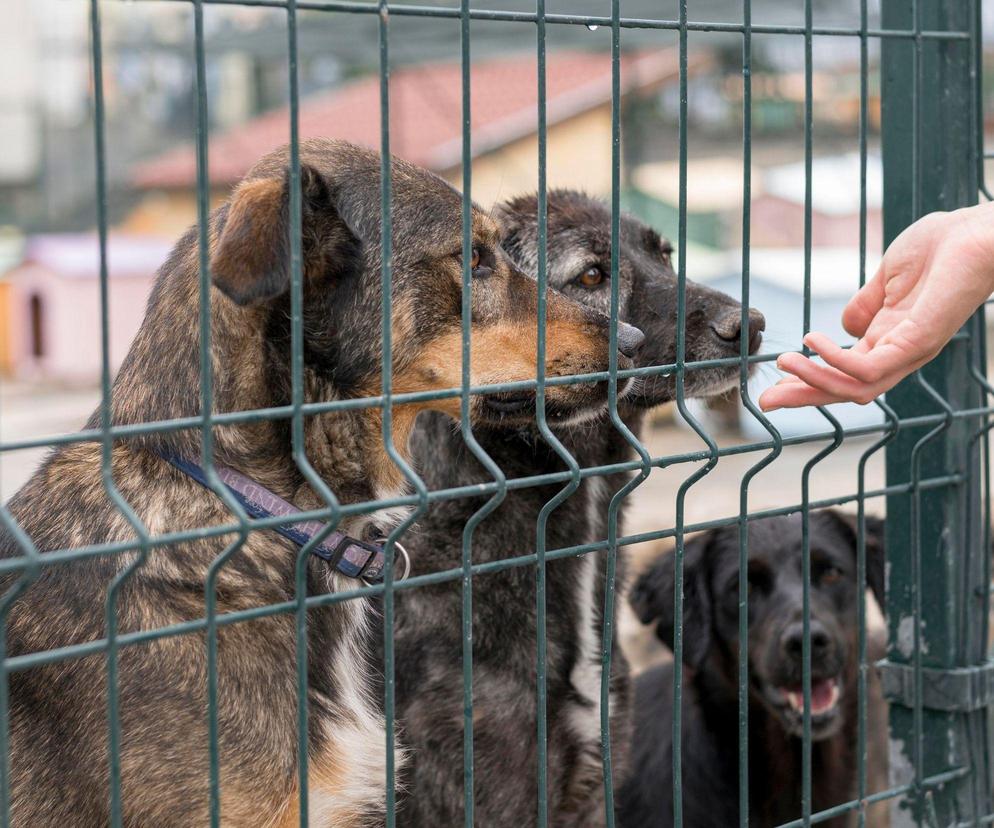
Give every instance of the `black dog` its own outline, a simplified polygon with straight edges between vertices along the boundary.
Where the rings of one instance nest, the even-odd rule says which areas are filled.
[[[473,607],[475,823],[490,828],[536,824],[536,616],[534,567],[524,565],[474,578]],[[463,824],[462,592],[457,581],[397,593],[397,709],[410,755],[399,825],[433,827]],[[605,816],[600,750],[601,631],[604,602],[604,553],[549,561],[547,568],[548,809],[550,825],[566,828],[603,824]],[[620,240],[620,318],[643,329],[647,338],[635,358],[638,366],[671,364],[676,356],[677,279],[670,265],[671,247],[650,228],[630,216],[622,216]],[[572,191],[556,191],[548,199],[549,285],[569,297],[604,312],[610,309],[611,212],[601,202]],[[472,537],[473,562],[490,562],[534,552],[538,513],[563,484],[509,490],[501,507],[481,524]],[[426,483],[433,489],[475,484],[491,479],[469,451],[459,433],[442,417],[422,416],[413,436],[414,453]],[[549,551],[606,539],[610,497],[630,479],[628,472],[586,478],[578,490],[551,515],[546,538]],[[742,306],[725,295],[687,281],[687,361],[738,356]],[[447,570],[461,565],[463,527],[485,500],[463,498],[436,504],[405,540],[421,571]],[[510,480],[564,470],[567,466],[534,429],[511,425],[475,429],[476,437]],[[556,433],[583,468],[598,467],[631,459],[632,448],[606,418],[582,426],[556,427]],[[513,200],[499,209],[503,245],[525,271],[535,271],[538,249],[535,196]],[[628,668],[616,646],[611,679],[611,738],[617,779],[621,777],[628,745]],[[637,434],[647,410],[675,397],[673,376],[640,377],[619,406],[623,419]],[[687,372],[687,396],[708,396],[735,386],[739,376],[738,365]],[[763,317],[753,310],[747,334],[752,352],[760,345]]]
[[[801,816],[803,696],[802,691],[802,548],[800,515],[754,520],[748,528],[750,825],[776,826]],[[738,648],[739,552],[738,527],[730,526],[694,537],[685,547],[683,659],[688,668],[683,681],[683,823],[686,828],[725,828],[738,823]],[[853,519],[831,508],[810,514],[811,585],[810,590],[812,775],[812,804],[815,812],[851,799],[856,777],[857,632],[856,539]],[[635,680],[633,774],[619,792],[619,824],[625,828],[655,828],[673,824],[672,747],[673,667],[669,663],[644,672]],[[655,622],[658,636],[671,647],[674,633],[674,559],[668,553],[635,583],[630,600],[642,622]],[[867,582],[881,605],[884,591],[883,524],[868,517],[866,539]],[[845,816],[823,824],[845,825]]]

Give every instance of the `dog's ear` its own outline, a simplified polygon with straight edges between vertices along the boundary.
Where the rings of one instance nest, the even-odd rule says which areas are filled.
[[[518,196],[501,203],[495,205],[491,212],[491,216],[498,224],[502,248],[516,259],[525,240],[533,231],[536,224],[537,198],[534,194]]]
[[[886,589],[885,566],[886,562],[885,529],[885,520],[874,516],[865,516],[865,555],[867,583],[882,611],[886,613]]]
[[[710,648],[712,617],[709,572],[707,553],[715,530],[693,537],[685,544],[684,555],[683,660],[690,667],[697,668],[703,663]],[[662,642],[672,649],[675,629],[675,560],[673,552],[662,555],[634,584],[628,598],[636,614],[644,624],[656,622],[656,633]]]
[[[865,548],[866,582],[881,609],[885,611],[885,559],[886,555],[885,538],[885,521],[877,516],[865,515]],[[858,550],[858,516],[830,508],[816,513],[827,517],[842,529],[851,543],[854,557]]]
[[[248,180],[241,183],[232,196],[224,223],[210,260],[210,271],[217,287],[239,305],[252,304],[275,298],[288,290],[290,282],[290,249],[289,170],[279,177]],[[312,167],[300,165],[302,246],[305,267],[313,240],[322,236],[317,224],[336,221],[325,179]]]

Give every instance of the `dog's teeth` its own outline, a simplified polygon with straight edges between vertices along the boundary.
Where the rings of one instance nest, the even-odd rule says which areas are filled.
[[[820,681],[812,688],[811,705],[811,711],[813,715],[818,715],[831,710],[836,706],[840,697],[840,690],[836,680],[826,680],[824,686]],[[803,713],[805,707],[803,690],[782,690],[790,707],[796,712]]]

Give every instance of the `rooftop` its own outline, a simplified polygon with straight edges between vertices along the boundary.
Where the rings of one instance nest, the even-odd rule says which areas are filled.
[[[450,170],[461,164],[462,134],[461,63],[437,62],[395,69],[389,78],[391,153],[436,171]],[[475,157],[537,132],[536,56],[532,52],[473,62],[471,73],[472,150]],[[301,101],[299,112],[299,137],[335,137],[377,149],[380,145],[380,79],[374,73]],[[612,71],[610,55],[602,52],[552,51],[547,55],[547,124],[552,126],[611,102]],[[212,186],[230,186],[237,182],[261,155],[289,141],[289,109],[284,107],[267,113],[209,139],[208,175]],[[196,154],[192,143],[136,165],[132,183],[143,189],[193,187],[196,181]],[[674,48],[625,54],[620,60],[621,92],[649,89],[678,78],[678,54]],[[704,55],[690,59],[691,72],[707,62]]]

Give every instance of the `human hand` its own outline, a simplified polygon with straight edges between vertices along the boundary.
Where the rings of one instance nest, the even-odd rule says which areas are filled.
[[[887,249],[876,275],[862,287],[844,309],[842,323],[847,332],[858,339],[851,349],[843,349],[824,334],[812,331],[803,338],[806,345],[827,363],[819,364],[799,353],[785,353],[776,361],[779,368],[790,375],[760,395],[759,406],[764,410],[851,401],[864,404],[895,386],[899,381],[931,360],[994,290],[994,202],[951,212],[928,214],[901,233]]]

